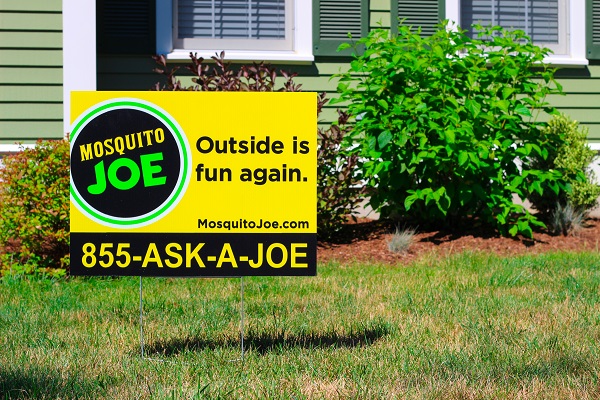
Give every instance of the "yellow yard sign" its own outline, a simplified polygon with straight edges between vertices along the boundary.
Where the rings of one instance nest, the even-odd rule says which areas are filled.
[[[314,275],[316,271],[316,93],[292,93],[104,92],[73,92],[72,96],[71,171],[71,274],[78,275],[206,276],[286,275]]]

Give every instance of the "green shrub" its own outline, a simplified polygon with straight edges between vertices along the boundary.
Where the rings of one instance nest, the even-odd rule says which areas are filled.
[[[342,142],[351,129],[347,123],[350,115],[343,111],[338,111],[338,121],[327,129],[318,129],[317,178],[318,187],[317,192],[317,213],[318,235],[320,239],[325,240],[331,239],[348,220],[349,216],[354,217],[353,211],[363,198],[364,192],[364,186],[358,183],[356,177],[356,167],[358,163],[358,155],[354,154],[346,156],[342,154]],[[323,93],[319,95],[318,114],[328,101]]]
[[[356,206],[362,199],[363,189],[356,185],[356,168],[358,155],[344,155],[341,144],[349,130],[347,123],[348,115],[340,111],[337,122],[326,129],[317,129],[319,146],[317,157],[317,230],[320,239],[330,239],[351,216]],[[179,67],[169,68],[164,56],[155,56],[154,59],[159,66],[154,71],[165,76],[166,80],[164,84],[157,83],[153,90],[176,91],[275,91],[296,92],[301,91],[301,86],[293,81],[297,74],[277,71],[267,63],[240,66],[236,71],[224,59],[224,51],[217,56],[212,56],[213,65],[206,64],[203,58],[199,58],[190,53],[191,62],[184,67],[193,77],[191,86],[183,86],[177,75]],[[324,105],[328,102],[325,93],[321,93],[318,98],[317,109],[318,115],[322,110]],[[285,79],[282,85],[277,86],[277,79],[280,75]]]
[[[588,131],[586,127],[580,127],[578,122],[565,115],[561,114],[550,120],[546,128],[542,130],[543,138],[548,144],[546,148],[550,149],[548,156],[544,159],[533,154],[529,161],[535,168],[548,170],[557,169],[562,170],[564,177],[571,186],[571,192],[561,192],[557,194],[550,192],[543,196],[534,192],[530,198],[533,207],[545,215],[552,215],[557,207],[565,207],[569,205],[576,211],[586,215],[590,210],[597,206],[597,200],[600,195],[600,186],[594,183],[595,178],[593,172],[590,168],[590,164],[596,159],[596,152],[587,146]]]
[[[69,142],[65,140],[39,142],[34,148],[24,149],[18,153],[4,157],[0,169],[0,271],[2,275],[11,274],[49,274],[55,276],[64,275],[69,266],[69,180]]]
[[[391,36],[387,30],[375,30],[356,44],[365,46],[365,52],[354,57],[347,72],[339,75],[339,101],[348,101],[350,114],[356,117],[356,124],[348,143],[364,161],[361,165],[362,177],[373,190],[370,202],[385,217],[397,215],[416,220],[419,225],[444,225],[455,227],[475,217],[496,228],[503,234],[532,236],[532,227],[545,225],[522,206],[513,202],[513,193],[525,200],[532,192],[559,192],[568,188],[560,172],[520,166],[519,160],[534,155],[544,158],[554,149],[543,148],[539,133],[543,124],[536,119],[540,112],[554,112],[545,100],[547,95],[562,92],[561,86],[553,79],[554,70],[546,68],[541,61],[550,51],[534,46],[522,31],[509,32],[497,27],[487,29],[476,27],[483,33],[479,39],[470,39],[463,31],[446,29],[443,23],[434,35],[425,38],[401,24],[398,36]]]

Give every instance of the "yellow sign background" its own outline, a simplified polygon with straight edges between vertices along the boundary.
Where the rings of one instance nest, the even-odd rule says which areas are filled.
[[[225,232],[234,233],[316,233],[316,164],[317,138],[316,93],[184,92],[72,92],[71,123],[81,114],[98,103],[115,98],[138,99],[152,103],[166,111],[179,124],[188,140],[192,157],[190,164],[191,175],[187,190],[175,208],[159,220],[146,226],[128,229],[108,227],[94,221],[83,214],[72,203],[71,208],[71,232],[96,232],[197,233]],[[284,144],[283,154],[217,154],[214,150],[208,154],[201,154],[196,148],[196,140],[204,136],[217,140],[250,140],[253,135],[257,141],[270,137],[271,143],[277,140]],[[307,181],[293,182],[267,182],[263,185],[239,181],[242,168],[282,169],[284,163],[288,168],[298,168]],[[276,221],[281,224],[286,221],[308,221],[308,226],[291,229],[273,228],[252,229],[198,228],[198,218],[210,221]],[[196,168],[197,164],[204,164],[205,168],[229,168],[232,172],[232,182],[218,182],[197,181]],[[308,154],[293,153],[293,138],[307,142]],[[115,136],[133,132],[114,132]]]

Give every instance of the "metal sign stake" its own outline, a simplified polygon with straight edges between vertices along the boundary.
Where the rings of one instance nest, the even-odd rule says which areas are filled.
[[[140,311],[139,315],[140,327],[140,342],[141,356],[143,360],[145,358],[144,349],[144,344],[143,323],[143,302],[142,281],[142,276],[140,276],[139,283],[139,299]]]
[[[241,358],[242,364],[244,361],[244,355],[245,357],[244,350],[244,316],[245,318],[244,311],[244,280],[243,275],[241,278],[240,276],[241,290],[241,294],[240,292],[241,297],[240,316],[240,326],[241,348]]]

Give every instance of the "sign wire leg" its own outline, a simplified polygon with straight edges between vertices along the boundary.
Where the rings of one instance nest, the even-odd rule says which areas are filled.
[[[240,276],[241,290],[241,297],[240,318],[240,325],[241,347],[241,358],[242,364],[244,361],[244,355],[245,357],[244,350],[244,316],[244,280],[243,275],[241,278]]]
[[[140,276],[139,283],[139,309],[140,313],[139,313],[140,335],[140,344],[141,356],[143,360],[145,358],[144,347],[144,343],[143,322],[143,295],[142,276]]]

